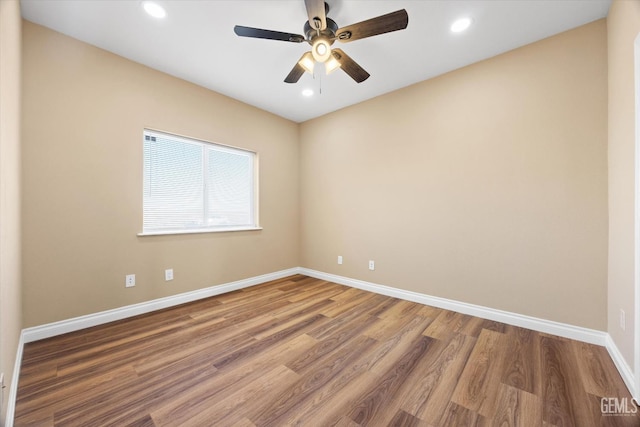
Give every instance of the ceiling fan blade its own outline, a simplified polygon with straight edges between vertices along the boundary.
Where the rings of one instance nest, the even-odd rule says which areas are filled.
[[[354,80],[358,83],[365,81],[366,79],[370,77],[370,74],[365,70],[351,58],[347,55],[340,49],[335,48],[331,50],[335,59],[339,62],[342,69]]]
[[[324,0],[305,0],[305,4],[308,15],[308,21],[310,26],[314,29],[325,30],[327,26],[326,21],[326,13],[325,4]],[[318,26],[314,25],[316,22]]]
[[[239,36],[246,37],[267,39],[274,40],[286,41],[290,42],[299,43],[305,41],[304,36],[296,34],[282,32],[255,28],[236,25],[234,28],[234,32]]]
[[[304,74],[305,70],[300,64],[298,61],[293,68],[287,76],[284,81],[286,83],[297,83],[301,76]]]
[[[336,33],[336,38],[344,43],[377,35],[404,29],[408,26],[408,15],[405,8],[391,13],[367,20],[338,29]]]

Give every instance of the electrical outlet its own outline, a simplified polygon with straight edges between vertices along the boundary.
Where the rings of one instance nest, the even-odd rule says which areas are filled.
[[[135,274],[128,274],[130,275],[126,275],[125,282],[125,287],[134,287],[135,285]]]
[[[369,270],[375,270],[375,262],[373,260],[369,260],[369,266],[368,264]]]
[[[344,264],[343,263],[343,258],[342,256],[338,256],[337,259],[337,263],[340,265]]]
[[[620,327],[623,331],[626,330],[626,318],[625,311],[622,309],[620,309]]]
[[[169,281],[173,280],[174,276],[173,275],[173,269],[169,269],[165,270],[165,281]]]

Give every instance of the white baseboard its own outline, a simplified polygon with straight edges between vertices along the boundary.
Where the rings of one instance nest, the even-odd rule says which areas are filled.
[[[433,296],[372,283],[364,281],[321,272],[301,267],[299,273],[304,275],[388,296],[419,303],[508,324],[598,345],[605,346],[607,333],[591,329],[571,325],[481,306]]]
[[[109,310],[25,329],[23,331],[24,343],[27,343],[67,333],[131,317],[217,295],[245,288],[259,284],[297,274],[301,269],[293,268],[240,280],[193,291]]]
[[[632,370],[622,355],[618,348],[609,334],[607,334],[605,346],[625,384],[633,397],[640,400],[640,390],[637,389],[635,382],[635,377]]]
[[[170,307],[225,293],[293,275],[300,274],[388,296],[432,306],[521,327],[606,347],[623,379],[633,396],[637,397],[640,390],[636,390],[633,373],[613,342],[608,333],[595,330],[471,304],[400,289],[305,268],[296,267],[289,269],[159,299],[48,324],[24,329],[21,334],[10,392],[5,427],[12,427],[15,408],[15,402],[23,347],[25,343],[47,338]]]

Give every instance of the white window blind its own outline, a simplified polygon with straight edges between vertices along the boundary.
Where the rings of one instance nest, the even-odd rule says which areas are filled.
[[[256,185],[255,174],[256,153],[154,131],[145,130],[143,146],[144,158],[143,199],[143,234],[151,234],[246,229],[257,228],[257,218],[255,206]]]

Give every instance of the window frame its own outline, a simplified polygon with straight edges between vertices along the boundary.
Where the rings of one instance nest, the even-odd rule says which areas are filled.
[[[142,134],[142,222],[142,231],[136,235],[141,236],[176,235],[185,234],[219,233],[224,232],[247,231],[262,230],[259,220],[259,155],[256,151],[192,137],[149,128],[144,128]],[[212,146],[222,152],[233,153],[241,152],[250,154],[252,158],[252,168],[251,207],[253,218],[253,225],[224,226],[218,225],[208,227],[158,230],[144,230],[144,217],[145,213],[144,208],[144,176],[145,170],[144,159],[145,157],[144,152],[145,140],[147,135],[152,136],[159,136],[163,138],[172,139],[181,143],[197,145],[202,147],[206,150],[206,146]],[[203,179],[203,215],[208,206],[205,179]],[[206,172],[203,168],[203,177],[206,176]]]

